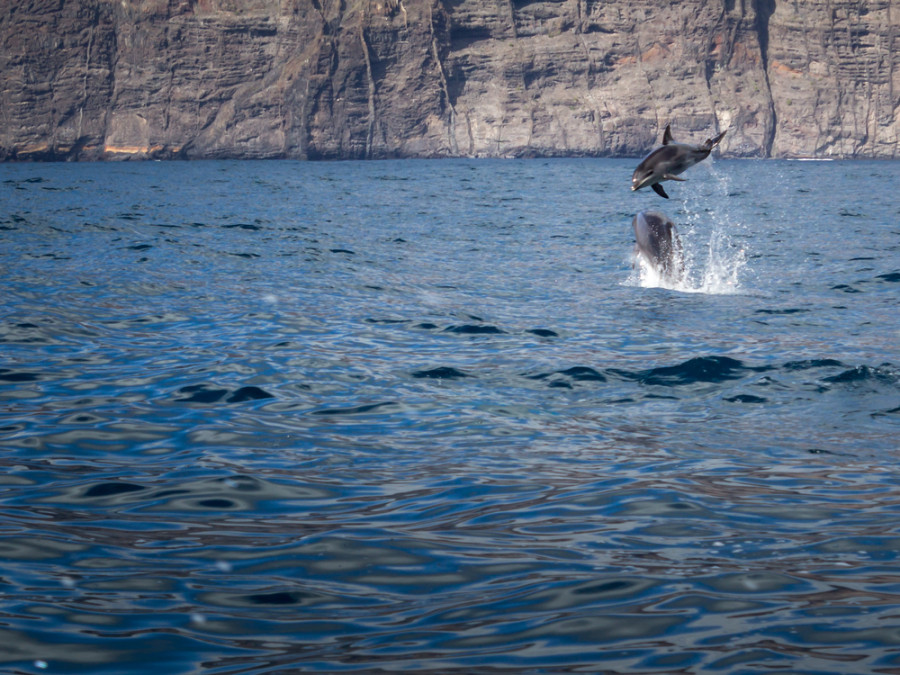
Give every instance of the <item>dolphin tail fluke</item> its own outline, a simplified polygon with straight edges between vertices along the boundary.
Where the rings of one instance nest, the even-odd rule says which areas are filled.
[[[725,130],[713,138],[707,139],[701,148],[706,151],[711,151],[711,149],[717,145],[725,135],[727,130]]]
[[[664,198],[669,199],[669,197],[666,193],[662,186],[658,183],[654,183],[651,187],[657,194]]]

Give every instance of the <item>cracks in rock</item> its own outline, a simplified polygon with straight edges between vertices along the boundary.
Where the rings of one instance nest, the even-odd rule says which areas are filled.
[[[770,122],[766,127],[763,143],[763,157],[771,157],[773,149],[778,122],[769,76],[769,24],[771,17],[775,10],[775,0],[756,0],[755,4],[757,33],[760,49],[762,70],[768,95],[768,105]]]
[[[891,14],[891,7],[893,3],[889,1],[887,7],[887,17],[888,29],[887,42],[888,64],[888,92],[887,90],[888,100],[889,118],[894,118],[893,112],[895,108],[893,84],[894,78],[894,50],[893,46],[895,34],[895,26]],[[892,152],[892,158],[897,157],[898,147],[898,142],[895,140]]]
[[[431,39],[432,54],[435,61],[439,76],[443,95],[447,103],[449,110],[449,121],[448,125],[449,143],[450,152],[454,155],[459,155],[458,143],[456,137],[456,125],[457,113],[455,107],[455,102],[451,97],[447,77],[440,55],[437,36],[435,32],[434,19],[434,6],[430,4],[429,27]],[[404,10],[404,20],[406,15]]]
[[[99,18],[99,12],[95,10],[94,19],[89,29],[89,33],[82,85],[82,91],[81,104],[79,107],[79,116],[77,128],[76,139],[81,139],[82,135],[84,110],[88,97],[88,82],[90,70],[91,57],[94,39],[94,27]]]
[[[733,50],[734,36],[734,30],[726,41],[728,3],[724,3],[716,24],[715,29],[708,31],[704,52],[703,72],[710,109],[716,122],[716,132],[719,132],[719,117],[717,113],[712,83],[716,70],[717,63],[712,57],[714,50],[715,37],[721,35],[721,47],[718,58],[723,65],[729,62]]]
[[[661,127],[661,123],[659,117],[659,111],[655,103],[658,100],[649,74],[643,65],[643,51],[641,47],[639,36],[635,32],[635,54],[636,62],[641,73],[647,81],[648,89],[650,93],[649,100],[654,103],[653,108],[657,131]],[[654,132],[654,138],[657,136]]]
[[[518,34],[516,23],[515,5],[513,0],[507,0],[505,5],[508,10],[510,25],[512,33],[513,47],[516,53],[519,67],[518,74],[521,81],[522,99],[523,108],[527,106],[529,121],[528,137],[525,144],[525,152],[530,150],[534,134],[535,118],[535,100],[538,95],[533,94],[528,101],[529,88],[525,70],[525,56],[521,45],[518,40]],[[497,155],[501,157],[501,134],[503,121],[501,121],[497,133]]]
[[[513,0],[507,0],[506,5],[507,10],[508,8],[508,16],[512,33],[512,38],[517,39],[518,37],[515,14],[515,9],[514,5]]]
[[[448,130],[450,151],[455,155],[459,154],[458,144],[456,138],[456,119],[457,115],[453,101],[451,99],[448,85],[443,65],[440,58],[436,39],[432,33],[432,52],[435,60],[439,75],[443,94],[449,109],[449,119]]]
[[[592,91],[592,75],[599,70],[592,57],[590,48],[584,36],[584,24],[587,20],[588,10],[585,0],[576,0],[577,16],[576,33],[578,41],[584,52],[586,61],[588,66],[585,78],[585,94],[591,105],[594,116],[594,122],[598,136],[598,148],[602,152],[604,148],[604,139],[601,107]],[[606,109],[607,117],[612,117],[607,104],[604,100],[603,105]],[[563,128],[565,147],[568,151],[568,139]]]
[[[375,103],[376,91],[376,85],[374,79],[370,51],[367,43],[365,39],[363,22],[359,23],[359,38],[361,43],[366,69],[368,89],[368,122],[365,155],[365,159],[370,159],[372,155],[372,150],[376,120],[376,107]]]

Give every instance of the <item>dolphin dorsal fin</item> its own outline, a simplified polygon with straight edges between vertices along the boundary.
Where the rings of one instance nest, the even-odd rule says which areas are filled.
[[[674,142],[670,127],[670,124],[667,124],[664,131],[662,142],[663,145],[667,145]]]

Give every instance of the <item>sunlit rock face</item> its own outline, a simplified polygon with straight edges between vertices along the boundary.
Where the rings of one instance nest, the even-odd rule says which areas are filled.
[[[0,12],[0,159],[245,158],[361,158],[478,156],[605,156],[642,154],[659,141],[661,127],[671,121],[676,140],[696,142],[727,128],[720,150],[728,156],[847,157],[897,157],[900,121],[900,12],[888,1],[863,3],[834,0],[661,1],[371,0],[19,0]]]

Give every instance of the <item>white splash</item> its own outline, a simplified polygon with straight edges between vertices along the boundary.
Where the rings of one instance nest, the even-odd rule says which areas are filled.
[[[704,188],[687,197],[678,212],[668,214],[675,224],[682,243],[684,255],[684,274],[679,280],[665,277],[641,255],[632,256],[634,270],[627,283],[647,288],[663,288],[687,293],[730,294],[742,292],[741,281],[746,271],[748,258],[745,249],[735,242],[735,235],[744,231],[744,225],[728,209],[728,196],[731,190],[729,177],[717,171],[713,162],[701,164],[706,170],[706,176],[698,176],[696,184],[702,183]]]

